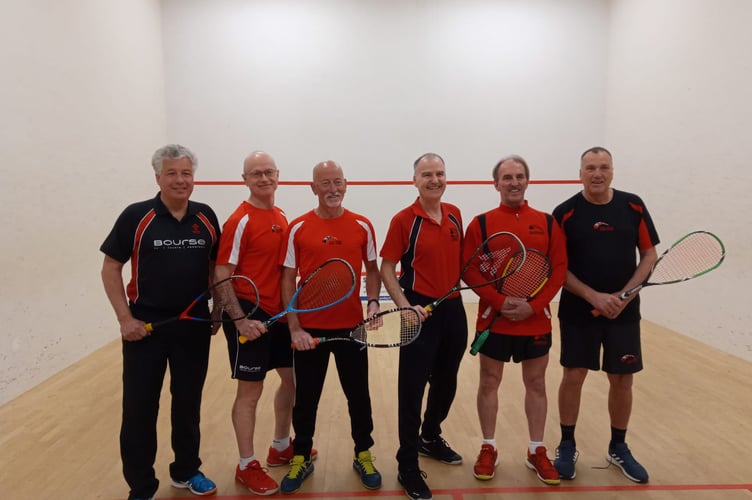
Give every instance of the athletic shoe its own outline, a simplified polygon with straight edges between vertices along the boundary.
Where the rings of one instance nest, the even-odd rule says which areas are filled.
[[[539,479],[546,484],[551,485],[556,485],[560,484],[560,479],[559,474],[547,456],[545,446],[538,446],[532,455],[528,449],[526,464],[528,468],[535,471]]]
[[[285,465],[289,465],[294,455],[294,451],[292,441],[286,450],[280,451],[277,450],[273,447],[269,447],[269,451],[266,460],[266,465],[270,467],[276,467]],[[312,449],[310,455],[311,461],[316,460],[318,454],[316,449]]]
[[[215,483],[199,471],[197,474],[185,481],[178,481],[172,478],[172,486],[176,488],[185,489],[189,489],[189,491],[195,495],[202,496],[206,496],[215,494],[217,490]]]
[[[369,450],[365,450],[358,453],[353,462],[353,467],[359,474],[363,485],[368,489],[377,489],[381,487],[382,481],[381,474],[376,469],[373,464],[373,458]]]
[[[283,479],[280,486],[281,492],[287,494],[293,493],[299,490],[303,482],[314,470],[314,466],[310,460],[306,461],[304,456],[300,455],[295,455],[291,461],[290,465],[290,469],[287,474]]]
[[[561,479],[570,480],[574,479],[576,476],[575,464],[577,460],[578,456],[574,441],[570,440],[566,440],[561,442],[556,450],[556,456],[554,461],[554,465],[558,472]]]
[[[607,458],[609,462],[618,466],[626,477],[635,482],[640,483],[647,483],[649,479],[647,471],[640,463],[635,460],[625,442],[616,444],[610,445]]]
[[[408,498],[415,500],[431,500],[433,495],[424,480],[427,476],[426,473],[418,469],[414,469],[398,472],[398,481],[403,487]]]
[[[440,461],[445,464],[456,465],[462,463],[462,457],[453,450],[443,438],[440,437],[432,441],[426,441],[421,438],[421,444],[419,450],[420,455],[430,457]]]
[[[493,478],[495,474],[495,469],[499,462],[497,449],[492,444],[483,444],[475,464],[474,467],[474,476],[480,480],[489,480]]]
[[[275,494],[279,489],[277,482],[267,474],[267,470],[261,466],[257,459],[248,464],[247,468],[242,471],[238,465],[236,471],[235,480],[243,485],[252,493],[263,496]]]

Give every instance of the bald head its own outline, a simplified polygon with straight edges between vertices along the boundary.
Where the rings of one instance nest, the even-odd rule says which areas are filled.
[[[243,165],[243,169],[244,175],[247,175],[254,171],[263,171],[271,169],[276,170],[276,164],[271,155],[263,151],[254,151],[245,158]]]
[[[314,166],[313,171],[313,181],[316,182],[319,178],[326,177],[330,177],[333,175],[340,178],[344,178],[343,170],[341,166],[336,162],[332,160],[328,160],[319,163]]]

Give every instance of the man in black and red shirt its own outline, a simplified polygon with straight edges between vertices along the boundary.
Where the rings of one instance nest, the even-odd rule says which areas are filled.
[[[588,370],[601,370],[600,353],[603,346],[602,370],[607,373],[610,386],[608,402],[611,431],[607,460],[621,468],[626,477],[638,483],[648,482],[648,472],[635,460],[625,442],[627,426],[631,415],[633,375],[644,367],[641,358],[639,293],[623,301],[619,297],[620,293],[644,282],[657,258],[655,246],[660,240],[644,202],[636,195],[610,188],[613,177],[613,163],[611,153],[600,146],[586,150],[581,157],[580,176],[584,189],[559,205],[553,213],[565,233],[568,258],[568,271],[558,310],[561,335],[561,360],[563,375],[559,390],[559,406],[562,437],[554,464],[562,479],[575,479],[576,446],[574,432],[579,411],[582,389]]]
[[[131,204],[121,214],[100,249],[105,254],[102,275],[105,291],[118,319],[123,345],[123,408],[120,441],[124,476],[130,488],[129,500],[154,497],[159,484],[153,467],[157,449],[156,427],[160,395],[166,368],[170,367],[172,442],[175,458],[169,469],[173,486],[188,489],[196,495],[210,495],[216,492],[216,485],[199,471],[200,415],[201,397],[208,366],[210,338],[217,328],[205,322],[179,321],[163,325],[152,332],[145,330],[145,323],[163,320],[177,315],[208,287],[216,256],[220,228],[216,215],[208,205],[188,200],[192,192],[196,160],[192,152],[181,145],[167,145],[156,151],[151,160],[160,191],[155,198]],[[193,316],[209,317],[207,300],[195,305]],[[131,260],[131,279],[125,287],[122,274],[123,266]]]

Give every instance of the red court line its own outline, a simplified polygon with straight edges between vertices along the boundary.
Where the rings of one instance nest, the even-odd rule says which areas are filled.
[[[627,491],[635,492],[646,491],[680,491],[746,490],[752,492],[752,483],[748,484],[705,484],[653,485],[614,485],[592,486],[557,486],[521,487],[490,487],[443,489],[432,489],[433,495],[449,495],[455,500],[462,500],[464,495],[516,493],[589,493]],[[382,490],[370,491],[364,490],[345,492],[297,492],[292,495],[285,495],[278,493],[268,498],[303,498],[307,499],[324,498],[366,498],[389,497],[404,497],[404,490]],[[221,495],[209,497],[218,500],[248,500],[249,494],[241,495]],[[182,500],[178,497],[164,500]]]
[[[387,180],[379,181],[355,181],[349,180],[347,184],[353,186],[376,186],[399,185],[413,185],[413,182],[408,180],[402,181],[391,181]],[[195,181],[194,185],[221,186],[227,186],[244,185],[244,181]],[[454,185],[493,185],[493,180],[459,180],[455,181],[447,181],[447,184]],[[580,184],[581,180],[531,180],[528,184]],[[306,186],[310,185],[310,181],[279,181],[279,185],[291,185]]]

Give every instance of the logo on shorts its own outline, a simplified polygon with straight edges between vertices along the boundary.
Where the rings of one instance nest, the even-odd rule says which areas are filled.
[[[546,335],[538,335],[533,337],[533,345],[538,346],[547,346],[548,344],[548,339]]]
[[[601,232],[614,231],[614,227],[609,224],[606,222],[598,221],[600,222],[596,222],[593,226],[593,229]]]
[[[624,364],[634,364],[638,362],[639,358],[636,356],[632,354],[625,354],[627,355],[623,355],[620,359],[620,362]]]
[[[242,365],[242,364],[238,366],[238,370],[242,372],[251,373],[257,373],[261,371],[261,368],[258,366],[252,366]]]

